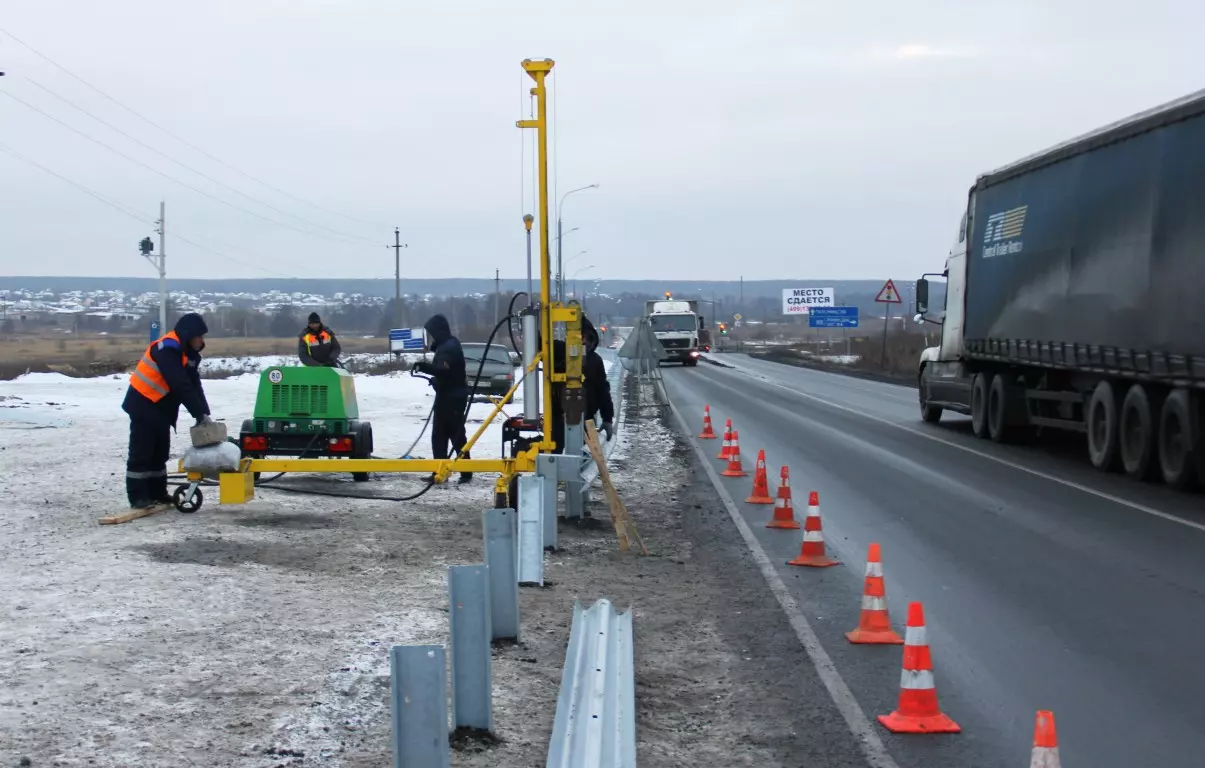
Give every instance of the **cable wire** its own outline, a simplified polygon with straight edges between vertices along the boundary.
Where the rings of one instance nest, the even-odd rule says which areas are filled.
[[[229,164],[207,151],[176,134],[135,110],[84,79],[0,26],[0,32],[29,51],[52,65],[75,80],[136,117],[140,120],[226,168],[273,191],[330,214],[358,223],[387,228],[385,224],[359,219],[330,209],[274,186],[256,177]]]
[[[375,242],[361,236],[334,229],[305,219],[245,193],[176,159],[118,127],[83,108],[32,78],[26,77],[26,80],[46,93],[139,145],[188,171],[197,175],[252,202],[311,226],[319,228],[340,236],[375,244]]]
[[[2,94],[53,121],[88,140],[139,166],[207,198],[226,206],[263,220],[310,236],[357,246],[361,244],[308,231],[263,215],[218,197],[163,172],[121,151],[75,127],[5,90],[0,90]]]

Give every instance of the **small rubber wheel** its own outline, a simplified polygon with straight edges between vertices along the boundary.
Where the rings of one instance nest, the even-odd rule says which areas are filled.
[[[186,502],[185,497],[188,489],[188,485],[181,485],[176,488],[173,494],[173,503],[178,511],[184,513],[193,513],[200,509],[203,503],[203,494],[199,487],[195,490],[191,499]]]
[[[370,473],[366,472],[352,472],[353,481],[358,482],[368,482],[370,479]]]

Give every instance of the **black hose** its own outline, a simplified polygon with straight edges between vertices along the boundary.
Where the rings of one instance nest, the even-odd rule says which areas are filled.
[[[476,393],[479,380],[484,368],[489,348],[492,344],[497,333],[501,328],[504,323],[510,323],[513,316],[509,314],[498,322],[488,338],[486,344],[486,349],[482,355],[465,408],[463,415],[463,421],[467,421],[468,415]]]
[[[515,316],[514,309],[515,303],[519,296],[528,296],[527,292],[517,292],[512,297],[509,303],[507,313],[507,318],[513,320]],[[508,333],[512,344],[512,348],[521,359],[523,355],[516,341],[514,334],[514,324],[512,322],[508,324]]]

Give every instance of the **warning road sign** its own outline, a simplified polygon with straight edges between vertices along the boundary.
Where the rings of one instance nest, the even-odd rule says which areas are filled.
[[[885,284],[876,297],[875,301],[879,303],[884,303],[895,304],[902,303],[899,293],[894,284],[893,280],[889,279]]]

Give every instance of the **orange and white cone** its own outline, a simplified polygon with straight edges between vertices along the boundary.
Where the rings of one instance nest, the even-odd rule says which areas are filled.
[[[717,435],[714,431],[711,418],[709,405],[705,405],[704,413],[703,428],[698,437],[701,439],[717,439]]]
[[[899,699],[896,711],[888,715],[878,715],[878,721],[893,733],[960,733],[962,728],[940,710],[935,684],[930,649],[927,642],[923,608],[922,603],[914,602],[909,604]]]
[[[1033,745],[1030,768],[1061,768],[1054,716],[1051,711],[1038,711],[1036,715]]]
[[[846,633],[847,638],[852,644],[903,644],[903,640],[891,627],[885,593],[885,583],[879,543],[870,543],[869,549],[859,624],[854,630]]]
[[[739,443],[739,431],[733,431],[732,435],[730,453],[727,467],[720,475],[727,477],[743,477],[748,475],[743,469],[741,461]]]
[[[771,521],[767,524],[767,528],[799,530],[802,526],[795,520],[790,485],[789,470],[787,466],[783,466],[780,475],[780,483],[775,501],[775,509]]]
[[[764,449],[759,451],[755,469],[752,493],[745,501],[752,504],[775,504],[775,499],[769,495],[768,480]]]
[[[731,453],[732,436],[733,432],[731,419],[726,420],[725,428],[721,450],[717,456],[718,460],[729,460]]]
[[[838,561],[827,556],[825,546],[819,509],[818,492],[812,491],[809,496],[809,505],[803,528],[803,537],[800,556],[788,562],[789,565],[812,567],[828,567],[838,565]]]

